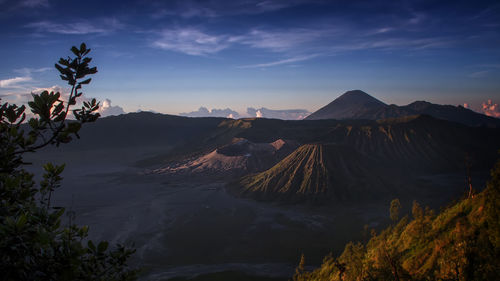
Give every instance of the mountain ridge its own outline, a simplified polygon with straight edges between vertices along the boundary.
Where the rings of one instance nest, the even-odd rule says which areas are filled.
[[[368,117],[388,106],[386,104],[375,98],[360,90],[353,90],[345,93],[327,105],[321,108],[317,111],[306,117],[307,120],[330,119],[372,119]]]
[[[393,104],[388,105],[360,90],[353,90],[345,93],[330,103],[305,118],[305,120],[338,119],[362,119],[375,120],[425,114],[437,118],[455,122],[470,126],[500,127],[500,119],[485,115],[460,106],[434,104],[426,101],[416,101],[404,106],[400,106]]]

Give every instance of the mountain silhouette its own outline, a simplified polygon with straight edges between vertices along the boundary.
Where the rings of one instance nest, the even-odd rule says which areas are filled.
[[[400,106],[392,104],[388,105],[360,90],[353,90],[345,93],[324,107],[305,118],[307,120],[334,119],[360,119],[377,120],[389,118],[396,118],[415,115],[428,115],[436,118],[455,122],[470,126],[500,127],[500,119],[481,114],[460,106],[434,104],[426,101],[416,101],[404,106]]]
[[[379,113],[377,112],[383,111],[387,106],[386,104],[360,90],[353,90],[345,93],[327,105],[305,118],[307,120],[330,119],[371,119]]]

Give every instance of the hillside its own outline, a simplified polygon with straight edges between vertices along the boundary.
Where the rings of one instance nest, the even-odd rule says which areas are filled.
[[[410,222],[406,216],[396,224],[376,234],[365,244],[359,243],[348,243],[340,257],[327,256],[319,268],[311,272],[305,271],[303,265],[298,268],[293,280],[432,280],[500,280],[500,163],[499,161],[491,174],[492,178],[484,191],[470,198],[466,198],[447,208],[437,215],[431,210],[423,210],[415,202],[412,211],[413,218]]]
[[[296,142],[279,139],[270,143],[254,143],[242,138],[235,138],[230,143],[201,156],[183,161],[175,161],[163,167],[153,170],[152,173],[161,174],[177,174],[204,175],[202,176],[212,175],[228,177],[235,175],[240,175],[251,172],[257,172],[265,170],[271,167],[290,153],[298,146]]]
[[[388,105],[360,90],[354,90],[345,93],[327,105],[305,118],[307,120],[336,119],[342,120],[345,119],[358,119],[377,120],[391,118],[397,118],[415,115],[428,115],[438,119],[446,120],[471,126],[500,127],[500,119],[481,114],[461,106],[443,105],[435,104],[424,101],[416,101],[404,106]]]
[[[216,128],[226,118],[215,118],[211,117],[203,118],[192,118],[147,112],[139,112],[107,117],[98,119],[95,123],[91,123],[83,127],[80,133],[81,139],[73,142],[65,146],[65,149],[86,149],[92,147],[105,147],[107,148],[149,146],[170,146],[192,142]]]
[[[348,146],[331,144],[308,144],[300,147],[287,157],[272,168],[259,174],[243,177],[238,184],[242,186],[238,193],[260,199],[270,200],[275,199],[291,201],[320,201],[331,200],[342,201],[355,200],[378,197],[388,193],[390,184],[382,178],[381,170],[377,168],[373,160]]]
[[[408,196],[425,193],[416,182],[419,177],[450,173],[463,174],[466,159],[475,171],[487,170],[494,163],[500,140],[500,132],[496,129],[470,127],[426,116],[413,116],[396,119],[389,119],[378,121],[346,121],[323,124],[323,130],[309,126],[307,137],[301,140],[309,143],[300,147],[287,157],[266,171],[246,176],[240,180],[229,184],[229,189],[236,194],[263,200],[278,200],[290,202],[303,201],[334,201],[357,202],[366,198],[374,199],[381,198],[390,199],[395,196]],[[288,136],[295,135],[294,129],[292,125],[282,133]],[[260,131],[255,125],[243,133],[247,136],[252,135],[252,130]]]

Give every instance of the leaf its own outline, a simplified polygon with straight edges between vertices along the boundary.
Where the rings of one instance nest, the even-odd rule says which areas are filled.
[[[96,251],[96,247],[92,241],[93,240],[89,240],[88,242],[88,246],[91,250],[95,252]]]
[[[75,56],[79,56],[80,54],[80,52],[74,45],[71,49],[71,50]]]
[[[64,120],[65,120],[66,114],[66,112],[62,112],[52,121],[56,122],[60,122]]]
[[[60,115],[59,114],[64,108],[64,104],[61,102],[55,106],[52,112],[52,116]]]
[[[50,163],[45,163],[47,164],[43,165],[44,170],[49,173],[53,172],[54,170],[54,166],[53,164],[49,162]]]
[[[32,118],[28,121],[28,123],[32,129],[37,129],[39,124],[38,121],[38,119]]]
[[[79,84],[83,85],[84,84],[89,84],[91,82],[91,78],[90,78],[88,79],[87,79],[79,83]]]
[[[98,252],[102,253],[106,251],[108,247],[109,243],[107,241],[103,241],[99,243],[98,246]]]
[[[80,48],[80,53],[85,53],[87,49],[86,46],[86,44],[85,43],[81,43]]]
[[[22,214],[17,220],[16,225],[17,228],[22,229],[26,223],[27,222],[27,218],[26,214]]]
[[[66,73],[65,72],[65,69],[58,64],[55,64],[55,68],[62,74]]]
[[[68,123],[67,126],[66,131],[70,133],[75,133],[79,131],[81,127],[81,124],[78,122],[70,122],[72,123]]]
[[[56,175],[60,175],[64,170],[65,166],[65,164],[64,164],[57,166],[55,173],[56,171]]]

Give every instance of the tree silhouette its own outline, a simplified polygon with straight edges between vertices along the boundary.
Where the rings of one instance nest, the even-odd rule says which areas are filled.
[[[78,132],[83,124],[97,120],[99,104],[95,99],[84,101],[80,109],[72,109],[83,95],[82,88],[92,80],[86,76],[97,73],[97,68],[89,66],[92,58],[86,57],[90,51],[83,42],[79,48],[71,47],[73,57],[61,58],[55,66],[60,73],[60,77],[72,87],[67,101],[62,100],[61,93],[44,91],[39,94],[32,94],[32,100],[28,104],[34,117],[24,124],[26,117],[25,106],[18,106],[14,104],[2,103],[0,107],[0,207],[0,270],[3,280],[135,280],[137,271],[127,268],[127,260],[134,251],[119,245],[113,250],[108,250],[108,242],[104,241],[97,243],[87,239],[88,233],[88,226],[78,227],[71,222],[66,226],[62,226],[61,217],[66,212],[64,208],[51,205],[52,194],[61,184],[61,175],[65,166],[48,163],[43,166],[45,173],[41,182],[37,186],[33,180],[34,175],[24,170],[23,156],[27,153],[33,153],[49,145],[58,145],[70,142],[74,136],[79,138]],[[67,120],[68,115],[72,112],[75,120]]]

